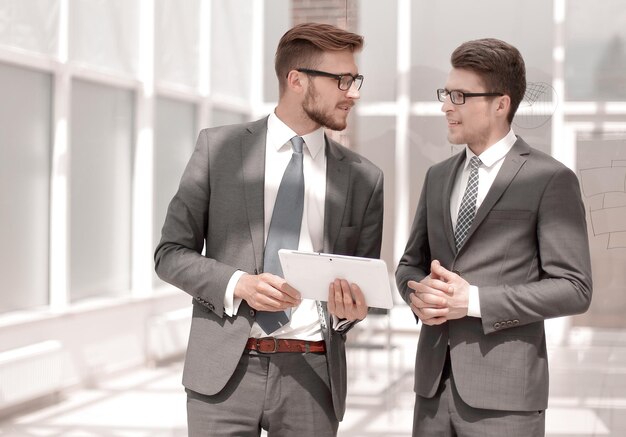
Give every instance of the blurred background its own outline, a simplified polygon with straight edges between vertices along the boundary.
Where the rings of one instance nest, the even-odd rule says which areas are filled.
[[[626,3],[622,0],[440,0],[43,0],[0,0],[0,242],[0,434],[89,436],[184,435],[184,395],[179,380],[190,316],[190,297],[157,279],[152,258],[166,211],[201,128],[258,119],[273,111],[279,93],[272,63],[278,40],[291,25],[308,21],[327,22],[365,35],[365,49],[358,57],[359,72],[366,78],[347,131],[328,133],[372,160],[385,171],[384,258],[392,276],[405,245],[426,169],[461,149],[447,144],[445,121],[434,91],[445,84],[451,51],[465,40],[486,37],[500,38],[518,47],[526,61],[529,89],[512,129],[533,146],[554,156],[578,173],[587,210],[594,279],[593,303],[586,315],[547,321],[552,374],[548,430],[549,435],[625,435],[626,398],[626,23]],[[410,435],[412,367],[419,328],[407,307],[396,294],[396,306],[388,313],[373,315],[355,331],[350,344],[351,385],[347,419],[339,435]],[[152,415],[142,423],[142,402],[112,404],[109,418],[132,415],[141,423],[102,425],[71,416],[86,398],[110,401],[138,388],[145,388]],[[374,413],[385,415],[380,425],[370,428]]]

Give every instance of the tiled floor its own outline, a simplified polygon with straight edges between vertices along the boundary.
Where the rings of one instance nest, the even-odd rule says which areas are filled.
[[[0,421],[0,435],[10,437],[175,437],[186,436],[185,411],[185,395],[180,385],[181,362],[176,362],[166,366],[140,369],[110,380],[93,389],[83,389],[64,395],[60,402]],[[550,390],[551,394],[546,426],[548,437],[613,436],[626,436],[626,331],[593,330],[574,328],[570,333],[565,346],[551,346],[549,350],[551,374]],[[390,334],[392,349],[351,347],[348,355],[350,376],[347,414],[339,429],[339,435],[345,437],[410,437],[413,404],[412,375],[416,330],[412,327]],[[383,333],[372,331],[367,334],[370,342],[384,344],[387,339]],[[374,329],[386,326],[385,318],[369,323]]]

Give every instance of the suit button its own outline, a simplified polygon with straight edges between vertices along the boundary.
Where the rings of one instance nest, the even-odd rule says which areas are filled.
[[[509,320],[509,321],[506,322],[506,324],[508,327],[513,326],[513,322]]]
[[[215,308],[213,304],[209,304],[208,307],[209,309],[214,310]]]
[[[500,329],[500,324],[501,323],[497,322],[496,323],[495,322],[493,326],[496,330]]]
[[[519,320],[516,319],[512,321],[513,325],[517,325],[519,324]]]
[[[249,315],[252,317],[254,317],[256,314],[255,310],[251,309],[249,311]]]

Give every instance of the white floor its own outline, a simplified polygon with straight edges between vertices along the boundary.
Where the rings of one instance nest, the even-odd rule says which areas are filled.
[[[109,380],[93,388],[78,390],[62,395],[58,402],[20,413],[0,421],[0,435],[10,437],[178,437],[186,436],[185,409],[185,394],[180,384],[182,363],[178,361],[160,367],[139,369]],[[594,330],[574,328],[563,346],[551,346],[549,351],[551,372],[550,399],[546,425],[548,437],[626,436],[626,331]],[[389,337],[381,328],[387,327],[385,318],[373,319],[369,326],[373,330],[361,333],[359,337],[368,337],[369,348],[355,341],[348,354],[350,378],[347,414],[339,429],[339,436],[364,437],[410,437],[413,405],[412,371],[417,333],[414,327],[399,329],[392,325]]]

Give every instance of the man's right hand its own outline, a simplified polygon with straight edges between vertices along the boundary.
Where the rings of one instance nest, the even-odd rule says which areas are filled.
[[[301,301],[301,297],[299,292],[288,284],[284,278],[268,273],[263,273],[259,275],[244,274],[238,281],[234,291],[234,297],[239,298],[244,300],[253,308],[260,311],[281,311],[299,305]]]

